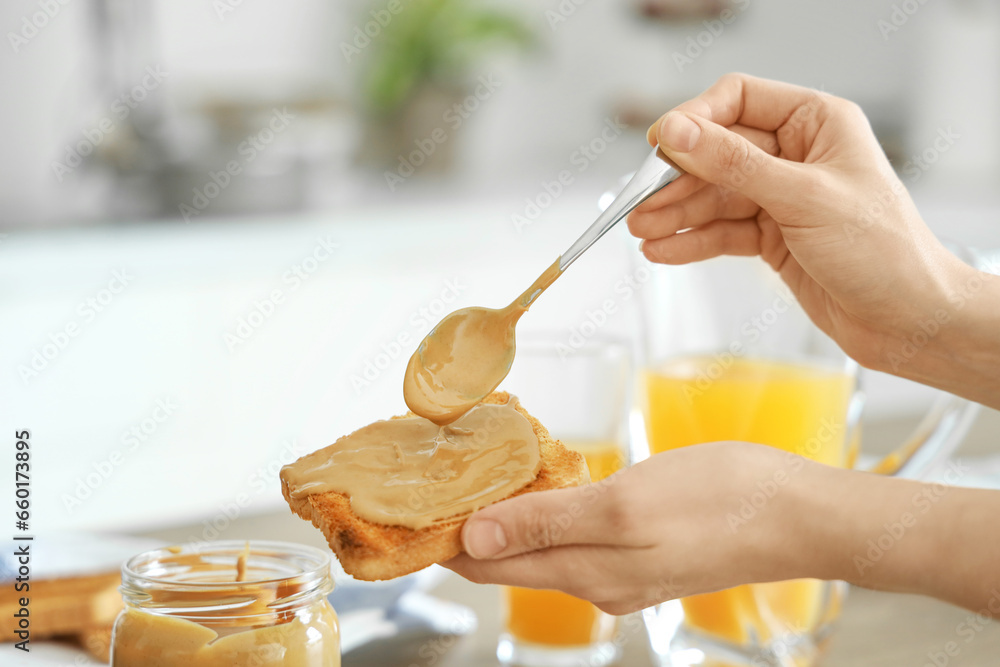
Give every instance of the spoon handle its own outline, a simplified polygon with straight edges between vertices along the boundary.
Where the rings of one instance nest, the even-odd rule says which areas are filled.
[[[684,173],[657,147],[645,160],[621,192],[591,226],[583,234],[561,257],[559,263],[560,271],[564,271],[585,251],[642,202]]]

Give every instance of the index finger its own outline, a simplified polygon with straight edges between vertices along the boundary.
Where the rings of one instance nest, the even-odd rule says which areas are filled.
[[[777,81],[755,77],[740,73],[725,74],[712,86],[698,96],[679,105],[676,109],[699,115],[725,127],[737,124],[772,132],[780,128],[803,106],[812,106],[820,102],[824,94],[817,90]],[[646,135],[655,142],[656,130],[660,122],[659,118]]]

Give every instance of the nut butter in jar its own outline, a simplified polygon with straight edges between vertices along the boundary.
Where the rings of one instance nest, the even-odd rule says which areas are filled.
[[[332,589],[329,554],[314,548],[281,542],[257,541],[249,542],[219,541],[153,550],[135,556],[123,566],[121,591],[125,607],[117,619],[113,630],[111,663],[113,667],[206,667],[225,666],[258,667],[340,667],[340,640],[337,616],[325,597]]]

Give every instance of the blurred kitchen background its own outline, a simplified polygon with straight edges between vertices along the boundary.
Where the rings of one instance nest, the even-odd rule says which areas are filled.
[[[440,315],[459,306],[504,304],[567,247],[596,215],[598,198],[646,156],[645,128],[664,111],[701,91],[725,72],[739,70],[819,88],[855,100],[867,111],[878,136],[936,232],[968,246],[1000,249],[1000,4],[990,0],[657,0],[506,2],[471,0],[198,0],[20,0],[2,5],[0,137],[0,401],[4,426],[32,429],[36,450],[34,513],[37,529],[155,530],[190,525],[195,537],[220,517],[285,511],[277,483],[277,467],[369,421],[403,411],[400,383],[407,356]],[[571,338],[608,297],[623,307],[602,326],[602,333],[633,337],[636,325],[616,284],[636,274],[636,243],[621,229],[581,260],[536,306],[521,328]],[[865,445],[875,451],[915,422],[930,401],[925,392],[904,383],[873,377]],[[985,454],[1000,429],[997,413],[984,412],[973,432]]]

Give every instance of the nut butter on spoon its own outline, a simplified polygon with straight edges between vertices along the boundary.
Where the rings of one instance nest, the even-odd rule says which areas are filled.
[[[451,423],[473,407],[496,388],[508,373],[514,360],[516,323],[541,293],[553,283],[572,262],[643,201],[684,173],[656,147],[610,205],[574,244],[558,259],[523,293],[504,309],[493,309],[478,307],[464,308],[449,314],[430,331],[409,360],[404,377],[403,393],[406,404],[413,412],[439,425]]]
[[[556,260],[530,287],[509,305],[501,309],[474,307],[461,309],[448,315],[425,337],[409,360],[404,377],[404,400],[413,412],[439,425],[449,424],[471,409],[496,388],[507,374],[513,362],[515,349],[515,325],[537,297],[561,275],[560,261]]]

